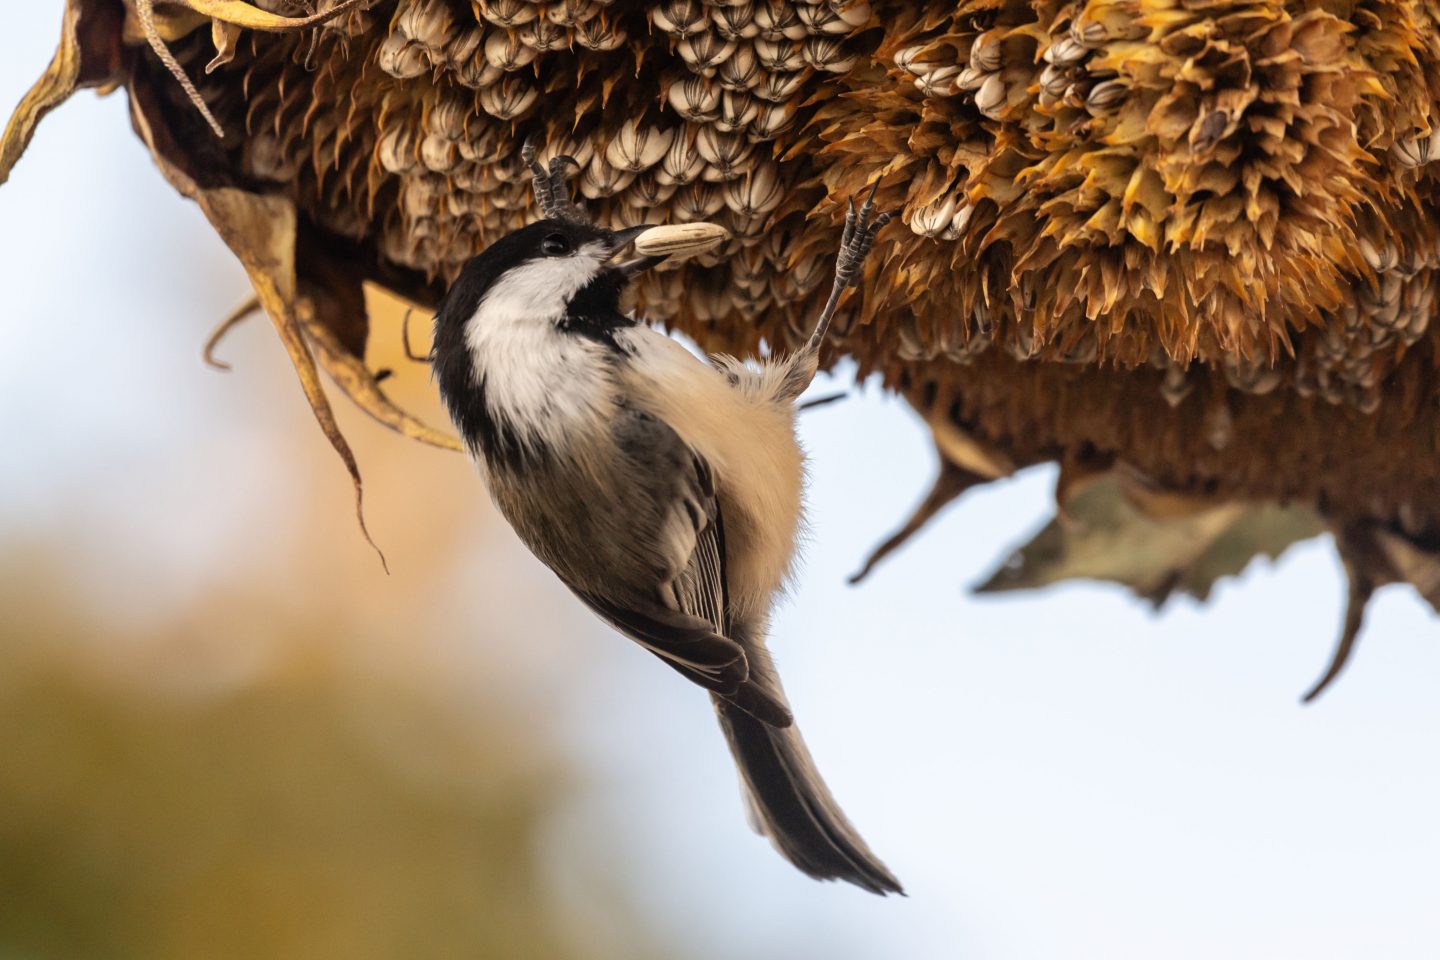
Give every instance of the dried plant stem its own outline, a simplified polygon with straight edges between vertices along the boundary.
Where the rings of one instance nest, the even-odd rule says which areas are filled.
[[[154,0],[135,0],[136,13],[142,30],[153,51],[180,85],[191,103],[200,113],[217,137],[224,139],[226,133],[206,104],[193,83],[161,37],[154,21]]]
[[[230,364],[215,357],[214,352],[218,345],[231,330],[253,314],[260,311],[261,305],[258,298],[252,297],[238,307],[219,324],[207,339],[202,354],[205,363],[215,369],[228,371],[232,368]]]
[[[428,364],[432,361],[433,357],[432,353],[418,354],[412,351],[409,331],[409,324],[411,316],[414,312],[413,308],[407,308],[402,319],[402,342],[405,355],[410,361]]]

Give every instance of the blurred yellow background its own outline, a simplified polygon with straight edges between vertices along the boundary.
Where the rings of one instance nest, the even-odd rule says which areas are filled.
[[[156,543],[142,534],[100,545],[82,518],[21,540],[7,539],[0,554],[0,604],[6,622],[0,669],[0,955],[8,957],[537,957],[646,955],[644,930],[618,889],[598,884],[589,907],[605,905],[611,945],[575,928],[538,862],[547,823],[569,784],[550,717],[533,709],[539,690],[522,690],[525,658],[586,654],[563,639],[580,618],[542,600],[532,575],[457,583],[457,546],[493,536],[494,517],[474,509],[481,492],[464,459],[395,442],[347,409],[340,412],[373,485],[370,513],[396,572],[387,579],[357,537],[336,463],[292,392],[261,318],[220,349],[241,367],[222,385],[261,404],[270,391],[287,410],[263,445],[281,462],[248,481],[284,477],[284,501],[260,492],[238,518],[221,495],[209,504],[217,522],[184,531],[185,539],[263,528],[258,549],[217,548],[183,597],[147,589]],[[397,398],[441,422],[424,372],[405,362],[394,339],[377,342],[376,359],[399,370],[389,383]],[[142,481],[130,506],[159,528],[168,522],[165,494]],[[502,641],[523,606],[524,633],[556,644],[548,653]],[[197,464],[190,482],[203,489],[213,469]],[[125,566],[124,586],[110,582],[111,563]]]

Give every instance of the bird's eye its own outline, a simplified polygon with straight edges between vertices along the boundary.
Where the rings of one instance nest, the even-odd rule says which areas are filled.
[[[542,241],[542,251],[548,256],[563,256],[571,251],[570,241],[564,235],[556,233],[546,236]]]

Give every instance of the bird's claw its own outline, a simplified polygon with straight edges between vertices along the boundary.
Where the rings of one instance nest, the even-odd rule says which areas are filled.
[[[836,264],[836,274],[837,286],[857,286],[861,279],[863,264],[873,244],[878,231],[898,215],[899,211],[887,211],[874,215],[874,200],[878,184],[878,179],[872,185],[864,201],[857,210],[853,197],[847,200],[847,212]]]
[[[569,197],[568,188],[572,168],[577,171],[580,165],[572,156],[558,155],[549,160],[548,169],[537,160],[533,134],[524,141],[521,151],[522,160],[531,172],[534,196],[543,215],[547,218],[583,223],[589,221]]]
[[[878,185],[878,179],[872,186],[864,201],[857,210],[853,198],[847,200],[847,212],[836,262],[834,283],[806,346],[797,353],[796,374],[787,395],[794,398],[809,385],[817,368],[819,350],[824,341],[844,290],[848,287],[858,285],[863,277],[863,264],[872,247],[878,231],[898,215],[899,211],[888,211],[875,215],[874,199]]]

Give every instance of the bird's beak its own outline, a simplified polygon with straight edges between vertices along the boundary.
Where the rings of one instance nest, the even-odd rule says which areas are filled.
[[[654,228],[654,225],[644,224],[610,232],[610,248],[612,253],[618,252],[631,243],[642,234]]]
[[[729,233],[723,226],[701,222],[666,225],[644,225],[610,233],[611,241],[610,251],[612,255],[633,241],[639,257],[621,264],[616,268],[628,279],[672,256],[684,258],[715,250],[729,237]]]
[[[611,232],[610,251],[612,256],[627,247],[640,235],[654,228],[655,225],[642,225]],[[665,256],[645,256],[624,261],[616,265],[616,268],[627,280],[665,260]]]

